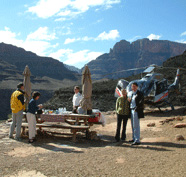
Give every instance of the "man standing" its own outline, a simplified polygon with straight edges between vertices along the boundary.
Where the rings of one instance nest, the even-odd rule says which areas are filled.
[[[75,94],[74,94],[72,102],[73,102],[73,111],[71,112],[76,113],[77,113],[77,110],[79,106],[80,102],[80,101],[82,98],[82,96],[79,92],[80,88],[77,86],[75,86],[74,89]]]
[[[143,94],[142,92],[138,90],[138,85],[137,83],[133,83],[131,87],[132,89],[132,95],[130,101],[131,101],[130,105],[131,113],[131,122],[132,126],[133,138],[130,142],[132,142],[132,145],[139,145],[140,143],[140,124],[139,120],[140,118],[144,118],[144,111],[143,113],[144,107],[144,99]]]
[[[9,138],[13,138],[13,133],[15,129],[16,126],[16,135],[15,139],[19,141],[21,140],[20,136],[21,132],[21,128],[23,115],[23,110],[25,109],[24,100],[24,90],[23,92],[24,88],[23,83],[19,83],[17,86],[17,90],[12,93],[10,102],[11,106],[12,114],[12,123],[10,127],[10,129]]]

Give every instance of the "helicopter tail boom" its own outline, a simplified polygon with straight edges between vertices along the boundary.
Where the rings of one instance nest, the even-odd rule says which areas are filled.
[[[173,91],[177,89],[179,89],[179,83],[180,73],[180,69],[177,69],[177,73],[173,84],[171,84],[168,88],[169,91]]]

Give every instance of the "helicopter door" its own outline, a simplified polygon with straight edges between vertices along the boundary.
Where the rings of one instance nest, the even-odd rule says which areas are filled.
[[[163,100],[168,98],[168,89],[167,80],[165,79],[161,81],[154,83],[156,84],[156,88],[154,102],[158,102],[163,101]]]
[[[153,97],[155,97],[156,91],[156,84],[155,83],[151,83],[151,87],[150,92],[148,95],[148,96]]]

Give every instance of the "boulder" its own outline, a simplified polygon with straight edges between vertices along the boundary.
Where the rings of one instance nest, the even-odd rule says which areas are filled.
[[[155,127],[155,123],[153,121],[152,123],[148,123],[147,126],[148,127]]]
[[[178,134],[178,135],[175,136],[175,139],[178,141],[184,140],[184,137],[183,136]]]
[[[179,123],[175,125],[174,124],[174,128],[182,128],[186,127],[186,123]]]
[[[167,117],[166,122],[173,121],[176,119],[174,118],[168,118]]]
[[[175,119],[178,121],[182,121],[183,119],[183,117],[181,116],[177,116]]]
[[[159,121],[159,124],[162,125],[166,122],[163,121]]]

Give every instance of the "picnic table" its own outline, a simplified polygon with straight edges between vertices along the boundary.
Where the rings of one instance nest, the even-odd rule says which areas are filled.
[[[75,125],[80,125],[82,122],[84,125],[88,125],[88,119],[92,117],[90,115],[76,114],[71,114],[67,113],[69,114],[41,114],[40,117],[41,121],[48,122],[59,122],[63,123],[64,122],[68,122],[68,124],[70,120],[74,120]],[[81,120],[83,121],[80,121]]]
[[[37,123],[36,126],[37,127],[41,130],[43,129],[41,128],[51,128],[64,129],[68,129],[72,132],[68,135],[72,135],[72,139],[74,143],[76,140],[76,138],[77,132],[81,132],[86,133],[86,136],[90,131],[90,126],[91,126],[95,123],[99,123],[98,121],[98,117],[95,116],[95,114],[93,115],[75,114],[69,113],[65,113],[61,114],[41,114],[36,116],[39,117],[40,122],[43,122],[41,123]],[[22,133],[25,134],[25,128],[28,128],[28,123],[23,123],[22,126]],[[64,134],[67,135],[67,133]],[[61,134],[63,134],[62,132]]]

